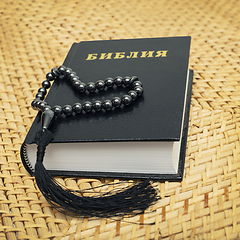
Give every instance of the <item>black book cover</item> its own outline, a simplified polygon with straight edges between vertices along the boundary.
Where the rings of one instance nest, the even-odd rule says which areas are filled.
[[[142,97],[129,106],[107,112],[87,113],[71,116],[57,118],[51,128],[54,137],[53,142],[79,142],[146,141],[179,141],[181,132],[186,84],[186,80],[188,75],[188,66],[190,43],[191,37],[173,37],[171,38],[131,39],[124,40],[86,41],[78,43],[74,43],[68,55],[63,64],[73,69],[83,82],[87,83],[91,81],[95,82],[100,79],[104,80],[108,77],[124,76],[137,76],[144,86],[144,93]],[[77,102],[82,103],[87,100],[89,101],[111,99],[115,96],[121,96],[127,93],[128,89],[120,88],[105,91],[86,94],[81,94],[74,89],[69,82],[62,79],[56,79],[46,98],[46,102],[51,106],[59,105],[63,106],[67,104],[72,105]],[[94,173],[65,172],[51,171],[52,174],[59,175],[75,175],[101,177],[113,177],[144,178],[149,177],[154,179],[177,180],[181,180],[183,171],[187,136],[188,120],[193,72],[189,71],[189,82],[187,92],[187,104],[185,115],[182,144],[180,157],[179,170],[177,174],[165,175],[134,174],[128,173],[117,174],[111,173]],[[41,124],[40,112],[36,118],[26,138],[25,142],[29,144],[34,143],[34,137]]]

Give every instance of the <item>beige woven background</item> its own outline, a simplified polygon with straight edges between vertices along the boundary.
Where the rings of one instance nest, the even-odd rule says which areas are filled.
[[[240,54],[239,44],[240,38],[240,2],[236,0],[151,0],[93,1],[87,0],[63,1],[21,0],[17,1],[1,0],[0,6],[0,150],[0,239],[122,239],[240,239],[240,200],[239,196],[240,180],[240,132],[239,128],[240,114],[240,72],[239,68]],[[184,179],[181,183],[162,183],[158,185],[162,199],[154,206],[155,211],[130,219],[119,221],[111,219],[74,219],[58,213],[47,204],[34,183],[34,179],[28,175],[22,165],[19,155],[19,148],[36,114],[29,106],[46,74],[52,67],[61,65],[72,43],[84,40],[136,38],[143,37],[183,36],[192,35],[190,66],[195,72]],[[85,184],[80,179],[57,179],[69,187],[82,188]],[[138,223],[153,223],[153,225],[142,225]]]

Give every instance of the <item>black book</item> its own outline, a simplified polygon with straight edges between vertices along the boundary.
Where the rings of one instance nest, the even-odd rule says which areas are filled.
[[[130,105],[108,111],[85,113],[57,117],[51,127],[54,138],[47,148],[44,163],[45,167],[52,175],[65,176],[98,177],[104,177],[140,179],[147,178],[159,180],[181,180],[183,175],[191,96],[193,71],[188,69],[190,45],[191,37],[171,37],[167,38],[133,39],[122,40],[86,41],[73,44],[63,64],[75,71],[83,83],[94,82],[100,79],[104,80],[108,77],[124,76],[137,76],[143,84],[144,94]],[[129,91],[123,87],[116,87],[102,91],[97,91],[93,93],[80,93],[74,89],[69,81],[60,78],[55,80],[46,98],[46,102],[52,107],[56,105],[72,105],[76,102],[80,102],[111,99],[115,96],[122,96]],[[24,144],[28,158],[22,157],[23,163],[30,174],[34,174],[34,167],[36,159],[36,145],[34,141],[36,133],[41,128],[41,114],[39,111],[27,135]]]

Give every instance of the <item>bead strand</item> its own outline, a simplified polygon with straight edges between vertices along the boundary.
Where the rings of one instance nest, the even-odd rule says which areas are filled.
[[[102,110],[109,111],[114,108],[118,108],[123,105],[128,106],[140,96],[142,95],[143,91],[142,83],[138,79],[136,76],[123,78],[118,76],[114,79],[109,77],[104,81],[99,79],[96,83],[92,82],[86,83],[88,84],[83,83],[73,70],[62,65],[58,68],[52,68],[51,72],[47,73],[46,78],[42,83],[42,87],[39,88],[36,98],[32,101],[31,105],[35,110],[39,110],[43,112],[49,109],[53,110],[55,116],[59,116],[63,114],[67,116],[74,114],[72,113],[78,114],[83,112],[88,113],[93,111],[98,112]],[[121,98],[115,97],[111,100],[106,100],[102,102],[98,100],[93,102],[87,101],[83,103],[76,103],[72,106],[70,105],[66,105],[62,107],[57,105],[52,108],[44,100],[47,91],[51,86],[51,81],[52,81],[61,76],[69,80],[72,85],[74,89],[81,93],[90,92],[88,93],[93,93],[96,91],[102,91],[107,88],[119,87],[123,86],[127,87],[131,89],[128,93]]]

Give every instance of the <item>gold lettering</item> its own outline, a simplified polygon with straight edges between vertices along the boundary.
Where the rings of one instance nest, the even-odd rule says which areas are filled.
[[[130,58],[138,58],[138,56],[139,52],[129,52],[127,57],[126,55],[126,52],[117,52],[113,53],[114,52],[110,53],[101,53],[99,59],[100,60],[107,59],[121,59],[125,58],[125,57],[129,59]],[[168,50],[162,50],[160,51],[156,51],[155,56],[154,57],[154,53],[155,51],[141,51],[141,55],[140,58],[144,58],[159,57],[167,57]],[[88,54],[88,57],[85,59],[88,60],[96,60],[98,57],[98,53],[91,53],[93,54]],[[112,58],[113,54],[115,54],[113,58]]]
[[[126,57],[129,58],[137,58],[138,57],[138,53],[140,52],[130,52],[130,55]]]
[[[116,52],[115,55],[114,59],[121,59],[125,57],[125,52]]]
[[[153,57],[153,55],[154,51],[142,51],[142,53],[141,58],[148,57]]]
[[[86,60],[93,60],[97,59],[97,53],[92,53],[94,54],[88,54],[88,56]]]
[[[164,50],[166,51],[157,51],[155,57],[167,57],[167,54],[168,50]]]
[[[101,55],[99,59],[101,60],[104,59],[111,59],[113,53],[101,53]]]

